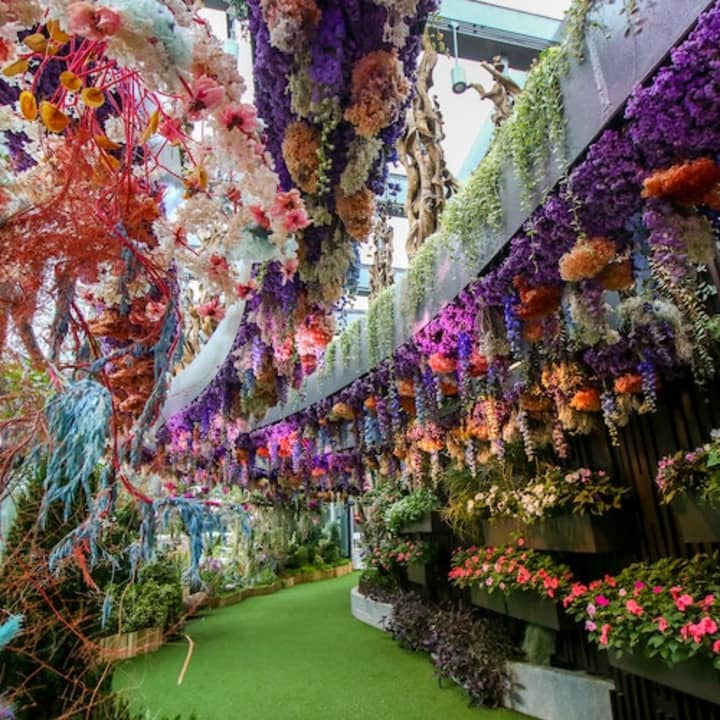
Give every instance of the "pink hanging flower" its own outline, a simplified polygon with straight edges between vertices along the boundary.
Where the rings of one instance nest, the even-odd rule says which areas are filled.
[[[661,616],[654,619],[652,622],[657,623],[659,632],[664,632],[668,629],[669,625],[668,621],[663,617]]]
[[[643,608],[633,599],[626,601],[626,609],[632,614],[638,617],[642,616],[644,612]]]
[[[269,230],[271,226],[271,223],[269,218],[262,208],[258,205],[254,205],[249,207],[249,211],[258,226],[265,230]]]
[[[237,129],[247,134],[255,132],[259,127],[256,107],[246,104],[233,104],[225,107],[222,112],[220,118],[222,123],[227,130],[232,130]]]
[[[72,33],[93,40],[101,41],[114,34],[120,29],[122,22],[120,13],[108,7],[96,7],[91,2],[79,1],[71,3],[68,7],[69,28]]]
[[[599,595],[595,597],[595,602],[598,606],[603,607],[607,607],[610,603],[609,599],[603,595]]]
[[[158,127],[158,133],[169,141],[171,145],[176,145],[182,143],[185,137],[185,135],[182,129],[182,123],[179,118],[165,117],[160,123]]]
[[[714,653],[719,654],[720,654],[720,638],[713,643],[713,644],[712,648]]]
[[[225,88],[212,78],[204,74],[194,78],[190,87],[188,88],[190,95],[187,102],[187,107],[188,117],[193,120],[198,119],[202,111],[212,109],[224,101],[225,97]]]
[[[220,321],[225,317],[225,310],[221,305],[219,299],[216,297],[208,302],[198,306],[197,311],[200,317],[211,318]]]
[[[309,217],[304,209],[296,209],[298,210],[293,210],[286,215],[283,221],[283,227],[286,232],[291,233],[304,228],[310,224]]]
[[[713,594],[707,594],[705,598],[697,603],[700,608],[705,609],[709,608],[713,606],[715,601],[715,598]]]
[[[585,629],[590,632],[593,632],[597,630],[597,626],[596,623],[590,620],[587,620],[585,624]]]

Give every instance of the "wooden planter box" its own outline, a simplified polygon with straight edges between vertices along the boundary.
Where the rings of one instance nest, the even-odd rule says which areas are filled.
[[[234,592],[209,598],[206,605],[211,608],[220,608],[234,605],[242,601],[245,596],[245,591],[241,589]]]
[[[570,620],[562,611],[557,603],[547,598],[543,598],[532,592],[516,592],[506,595],[498,590],[490,594],[485,587],[472,587],[471,592],[471,600],[472,604],[513,618],[554,630],[559,630],[570,626]]]
[[[694,493],[683,493],[672,502],[671,506],[681,542],[686,543],[705,543],[720,542],[720,511],[702,502]]]
[[[423,518],[413,523],[406,525],[400,530],[400,534],[419,534],[446,533],[448,528],[442,521],[438,512],[426,513]]]
[[[353,571],[353,566],[351,561],[348,561],[346,564],[334,567],[334,577],[342,577],[351,574]]]
[[[426,565],[418,563],[413,563],[408,565],[406,570],[408,579],[411,583],[423,586],[427,586],[427,569]]]
[[[282,588],[282,583],[279,580],[271,585],[265,585],[248,588],[243,591],[243,597],[245,598],[263,596],[273,594]]]
[[[99,640],[101,659],[106,662],[129,659],[141,654],[157,651],[163,645],[163,628],[149,628],[126,633],[119,633]]]
[[[499,591],[491,593],[484,587],[471,587],[471,601],[473,605],[504,615],[508,615],[505,595]]]
[[[602,516],[596,516],[589,514],[569,514],[552,517],[530,525],[525,524],[511,518],[499,518],[483,522],[486,544],[498,546],[513,544],[518,536],[523,537],[527,547],[537,550],[584,553],[599,553],[610,552],[622,546],[627,540],[629,526],[621,511],[613,511]]]
[[[720,704],[720,673],[714,669],[709,658],[696,657],[668,668],[661,660],[654,658],[648,658],[642,655],[626,654],[619,656],[614,651],[608,651],[610,665],[624,672],[642,677],[649,680],[712,703]]]

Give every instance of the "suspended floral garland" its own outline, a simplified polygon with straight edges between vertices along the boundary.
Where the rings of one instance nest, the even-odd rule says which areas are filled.
[[[251,31],[255,41],[254,70],[258,84],[257,101],[259,113],[267,122],[268,147],[278,167],[283,185],[294,183],[301,190],[314,224],[300,236],[300,270],[310,301],[330,306],[339,300],[343,292],[346,274],[354,260],[353,243],[365,241],[370,234],[375,205],[375,195],[383,192],[387,164],[395,155],[394,143],[402,131],[423,28],[428,14],[437,4],[432,0],[412,0],[401,3],[361,0],[340,3],[333,0],[303,0],[280,2],[273,0],[253,0],[249,3]]]

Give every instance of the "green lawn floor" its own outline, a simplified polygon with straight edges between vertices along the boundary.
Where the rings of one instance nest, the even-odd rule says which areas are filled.
[[[195,643],[194,653],[182,686],[176,684],[188,647],[185,641],[175,642],[152,654],[141,656],[118,667],[113,685],[127,696],[135,709],[149,708],[151,717],[157,714],[187,718],[193,710],[201,720],[515,720],[526,717],[507,710],[491,711],[468,707],[466,698],[456,687],[439,688],[427,655],[401,650],[388,635],[354,619],[350,612],[350,590],[357,582],[357,575],[302,585],[269,596],[247,599],[236,606],[211,611],[185,628]]]

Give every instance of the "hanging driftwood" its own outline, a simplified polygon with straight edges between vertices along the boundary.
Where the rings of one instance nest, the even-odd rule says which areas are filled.
[[[405,207],[410,226],[406,244],[408,258],[412,258],[427,237],[437,230],[438,219],[444,208],[446,200],[459,186],[447,167],[441,143],[444,138],[444,123],[437,99],[429,94],[433,84],[433,73],[439,56],[427,33],[423,38],[424,52],[418,68],[415,97],[408,115],[406,131],[397,144],[400,161],[406,170],[408,185]]]

